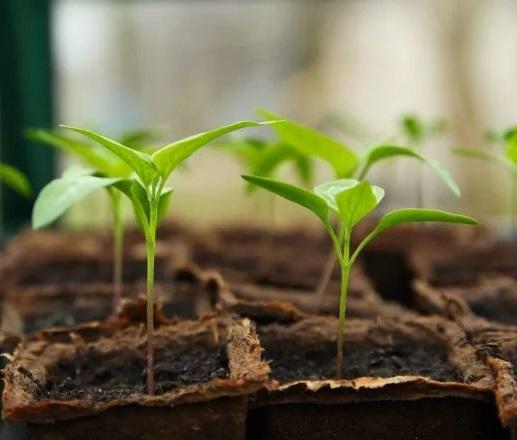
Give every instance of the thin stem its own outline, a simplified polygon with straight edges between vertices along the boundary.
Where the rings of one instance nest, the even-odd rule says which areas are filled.
[[[113,242],[114,248],[113,287],[113,297],[112,310],[113,314],[116,314],[120,304],[122,291],[123,256],[124,229],[124,225],[122,217],[122,212],[121,195],[116,189],[111,189],[110,193],[112,202],[113,218]]]
[[[348,293],[351,264],[349,260],[350,246],[350,234],[346,232],[343,245],[343,263],[341,266],[341,287],[340,291],[339,314],[338,328],[337,347],[336,375],[338,379],[342,377],[344,347],[345,325],[346,309]]]
[[[337,261],[335,249],[331,248],[325,265],[323,273],[318,283],[316,290],[317,306],[317,311],[322,310],[321,309],[329,283]],[[338,238],[339,246],[341,247],[343,241],[344,235],[344,230],[343,225],[339,225]]]
[[[154,376],[154,288],[155,266],[156,237],[158,210],[158,202],[159,198],[154,197],[150,202],[150,216],[149,229],[146,234],[147,260],[147,289],[146,302],[147,308],[146,312],[147,322],[147,393],[153,396],[155,387]]]
[[[516,201],[517,193],[517,182],[515,174],[512,174],[512,181],[511,183],[512,187],[510,205],[510,229],[511,227],[510,235],[511,239],[514,239],[516,234],[517,220],[517,199]]]

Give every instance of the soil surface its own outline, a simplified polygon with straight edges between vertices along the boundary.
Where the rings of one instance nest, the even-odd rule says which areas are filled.
[[[350,379],[361,377],[391,377],[401,375],[420,375],[443,381],[462,381],[456,368],[448,362],[446,349],[442,346],[422,343],[410,342],[403,345],[383,346],[377,346],[367,343],[351,342],[345,345],[343,378]],[[268,340],[267,336],[261,335],[261,340],[265,350],[264,356],[270,363],[273,377],[281,382],[303,380],[336,379],[336,344],[331,341],[324,341],[316,347],[303,347],[303,342],[300,338],[299,344],[290,340]]]
[[[483,301],[471,302],[469,305],[474,313],[489,320],[504,324],[517,325],[517,298],[511,302],[508,298],[492,298]]]
[[[39,398],[48,398],[61,400],[82,399],[93,401],[105,401],[143,393],[145,389],[146,378],[144,350],[133,351],[123,350],[117,352],[103,353],[91,349],[80,352],[75,359],[62,361],[49,372],[47,384],[39,384]],[[204,383],[216,378],[226,378],[229,374],[228,362],[225,345],[193,344],[178,345],[176,341],[165,347],[157,349],[155,353],[155,371],[156,393],[159,394],[190,385]]]

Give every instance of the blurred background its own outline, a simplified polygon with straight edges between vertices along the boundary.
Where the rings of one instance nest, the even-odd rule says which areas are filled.
[[[510,175],[499,169],[480,162],[452,157],[450,149],[459,146],[494,148],[485,137],[489,128],[504,128],[517,122],[517,3],[513,0],[246,0],[192,1],[52,0],[1,0],[0,5],[0,140],[2,160],[24,169],[37,189],[61,171],[71,160],[26,140],[22,131],[27,127],[51,127],[64,123],[93,129],[114,137],[131,128],[156,127],[164,143],[235,120],[258,118],[253,110],[259,106],[323,130],[359,150],[400,134],[400,116],[412,112],[426,119],[445,118],[447,131],[424,145],[424,153],[448,166],[464,192],[460,200],[453,197],[432,173],[424,170],[425,206],[464,211],[489,222],[503,221],[510,208]],[[246,197],[242,187],[239,164],[214,147],[199,151],[171,180],[176,192],[168,215],[192,224],[205,226],[238,221],[267,221],[264,196]],[[406,159],[379,166],[370,179],[385,187],[390,195],[383,208],[414,205],[419,167]],[[67,226],[80,228],[109,222],[110,214],[96,194],[68,214]],[[30,218],[31,203],[4,189],[2,193],[2,217],[5,228],[12,231]],[[278,201],[277,225],[312,222],[301,210]],[[324,164],[317,166],[316,183],[332,176]],[[289,178],[290,169],[282,171]]]

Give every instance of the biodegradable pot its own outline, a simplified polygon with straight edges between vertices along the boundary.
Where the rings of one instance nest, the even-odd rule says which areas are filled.
[[[327,317],[311,317],[289,325],[275,323],[257,327],[266,360],[270,361],[271,379],[265,390],[259,393],[248,421],[248,439],[326,439],[330,438],[393,439],[495,439],[506,438],[507,434],[498,421],[492,394],[493,379],[488,367],[477,359],[475,350],[467,341],[466,336],[457,325],[437,317],[412,319],[351,320],[347,322],[343,379],[335,380],[335,343],[337,319]]]
[[[408,224],[387,230],[366,246],[360,257],[363,263],[366,274],[373,280],[375,289],[386,299],[394,301],[407,306],[413,306],[411,284],[415,271],[413,266],[412,255],[417,255],[426,261],[436,256],[443,257],[444,250],[478,247],[490,241],[489,235],[485,230],[478,228],[468,228],[449,225],[434,225]],[[359,224],[355,231],[353,239],[355,245],[370,232],[377,223],[379,219],[368,219]]]
[[[69,283],[111,282],[113,278],[113,255],[111,245],[104,235],[99,233],[82,234],[50,231],[24,232],[11,242],[6,257],[2,263],[0,273],[4,282],[4,291],[13,286],[26,286]],[[133,243],[128,243],[124,248],[123,280],[129,282],[145,279],[146,269],[146,251],[143,242]],[[157,245],[156,266],[156,275],[157,279],[164,277],[172,261],[181,261],[185,259],[186,251],[179,246],[158,241]]]
[[[6,421],[20,420],[27,422],[32,439],[171,439],[244,439],[248,395],[264,385],[270,367],[260,360],[261,352],[259,343],[249,320],[231,321],[213,317],[198,321],[184,321],[171,325],[164,325],[155,330],[156,354],[155,370],[157,390],[156,396],[143,395],[145,382],[145,332],[143,326],[133,326],[117,331],[111,337],[102,337],[90,343],[72,335],[69,342],[50,342],[43,340],[34,340],[24,343],[15,351],[14,358],[5,371],[5,388],[3,396],[3,415]]]
[[[112,314],[113,286],[110,282],[81,284],[48,285],[12,288],[7,294],[2,305],[1,330],[9,334],[29,334],[46,327],[63,326],[71,326],[90,321],[104,320]],[[218,289],[208,288],[202,272],[183,267],[170,269],[165,281],[158,281],[155,286],[155,298],[162,306],[163,315],[169,318],[176,317],[191,319],[196,318],[213,309]],[[135,299],[146,291],[145,281],[123,285],[122,299]]]
[[[428,313],[438,314],[462,323],[466,316],[472,322],[472,315],[500,324],[517,324],[517,283],[514,279],[503,277],[482,277],[478,283],[469,286],[435,287],[422,280],[415,280],[414,286],[416,301],[420,309]]]
[[[431,255],[415,252],[411,256],[411,263],[418,277],[435,286],[467,286],[477,284],[482,277],[492,276],[500,276],[517,278],[517,263],[514,257],[517,251],[517,243],[493,243],[477,247],[457,248],[447,246],[441,253],[435,253]]]
[[[330,241],[324,234],[308,230],[294,229],[283,231],[272,231],[263,229],[240,227],[229,227],[208,232],[197,237],[192,248],[191,260],[201,267],[218,271],[228,282],[245,283],[253,283],[278,287],[308,290],[315,290],[332,249]],[[337,266],[334,272],[335,277],[340,276]]]
[[[510,430],[512,440],[517,439],[517,327],[513,326],[497,325],[484,321],[474,319],[473,321],[467,323],[470,339],[477,349],[479,357],[485,360],[492,370],[495,380],[495,398],[500,420]]]
[[[322,301],[314,292],[300,289],[278,287],[248,283],[231,283],[227,285],[218,273],[212,273],[208,282],[213,284],[213,289],[218,299],[218,306],[223,309],[239,316],[249,317],[260,322],[292,322],[311,314],[337,314],[339,298],[339,284],[332,282]],[[347,309],[348,316],[356,318],[366,318],[400,316],[412,314],[411,310],[392,302],[385,301],[374,291],[369,282],[358,269],[352,271],[352,284],[349,294]]]

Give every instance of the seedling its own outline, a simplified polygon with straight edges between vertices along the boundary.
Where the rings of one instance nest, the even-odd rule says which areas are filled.
[[[354,178],[360,180],[364,180],[374,165],[394,157],[409,157],[428,165],[454,195],[460,196],[460,189],[447,170],[435,160],[429,159],[411,147],[396,145],[389,143],[382,143],[369,149],[362,155],[357,154],[353,149],[336,139],[314,129],[293,121],[287,120],[264,110],[258,112],[268,120],[282,119],[286,121],[273,127],[278,136],[279,140],[291,146],[306,156],[318,158],[328,163],[333,170],[336,178]],[[316,289],[320,304],[323,298],[336,262],[334,252],[331,250],[325,269]],[[423,137],[422,131],[424,130],[420,125],[416,125],[417,129],[415,134],[419,139]],[[338,241],[343,241],[344,231],[338,231]],[[410,122],[410,126],[414,124]]]
[[[415,115],[407,114],[402,117],[400,121],[401,131],[406,142],[414,149],[422,151],[426,141],[442,133],[445,128],[445,121],[442,119],[437,119],[426,121]],[[424,182],[423,175],[420,168],[417,179],[417,186],[416,190],[417,202],[417,207],[423,207],[424,203],[423,196],[423,186]]]
[[[19,194],[25,197],[30,197],[32,193],[32,189],[30,184],[26,176],[20,171],[14,167],[10,165],[4,163],[0,163],[0,181]]]
[[[312,192],[284,182],[256,176],[242,176],[245,180],[310,210],[321,220],[332,242],[341,271],[341,284],[339,306],[339,321],[337,335],[337,348],[336,375],[339,379],[342,373],[345,319],[351,269],[362,249],[374,238],[386,230],[403,223],[418,222],[439,222],[473,224],[478,224],[474,218],[439,210],[429,209],[401,209],[393,211],[383,216],[371,231],[353,251],[351,247],[351,237],[354,227],[364,218],[377,207],[383,198],[385,193],[383,189],[366,181],[360,181],[353,179],[340,179],[317,186]],[[344,231],[342,242],[332,224],[331,214],[337,219],[340,231]]]
[[[484,161],[491,162],[509,171],[512,178],[512,187],[510,203],[511,217],[511,228],[514,235],[517,228],[516,226],[517,218],[516,200],[517,192],[517,128],[513,127],[509,129],[499,132],[492,131],[489,136],[492,140],[502,144],[505,149],[501,152],[492,152],[484,150],[471,148],[457,148],[453,150],[457,155],[484,160]]]
[[[84,181],[84,188],[88,187],[85,182],[90,182],[91,191],[75,193],[75,197],[69,197],[67,205],[61,203],[62,210],[56,209],[50,211],[55,215],[47,216],[45,221],[32,225],[36,228],[44,227],[56,220],[73,204],[77,203],[88,194],[96,189],[103,187],[107,192],[113,217],[113,253],[114,257],[113,274],[113,303],[112,307],[113,313],[117,312],[120,303],[122,290],[124,223],[122,213],[121,192],[112,186],[110,179],[130,176],[132,169],[121,159],[106,149],[74,137],[68,136],[63,133],[40,129],[31,129],[26,132],[31,140],[71,153],[80,158],[85,165],[92,168],[91,173],[80,173],[72,178],[69,173],[61,179],[51,184],[48,194],[54,194],[53,186],[60,192],[66,187],[74,188]],[[156,139],[156,131],[145,129],[140,129],[127,132],[122,135],[120,142],[135,149],[147,149],[150,143]],[[39,206],[46,206],[49,199],[45,199]],[[34,217],[40,220],[42,217],[38,215]]]
[[[93,187],[112,186],[127,196],[131,202],[136,220],[144,233],[147,251],[147,287],[146,296],[147,308],[146,312],[147,336],[147,392],[154,395],[154,290],[156,235],[158,224],[165,213],[172,194],[172,189],[165,187],[167,180],[176,168],[197,150],[212,141],[224,135],[242,128],[254,126],[268,125],[272,122],[241,121],[179,140],[158,149],[151,154],[136,150],[94,132],[76,127],[62,126],[95,141],[120,159],[133,173],[128,177],[110,178],[93,176],[75,175],[75,187],[67,184],[61,187],[57,184],[41,194],[34,212],[33,221],[37,224],[45,220],[45,216],[53,216],[55,210],[60,210],[69,203],[70,199],[75,197],[75,193],[88,192]],[[51,189],[56,198],[52,198]]]

